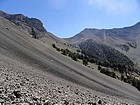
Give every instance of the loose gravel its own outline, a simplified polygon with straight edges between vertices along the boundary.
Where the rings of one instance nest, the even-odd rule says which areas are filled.
[[[0,54],[0,105],[137,105],[137,103],[127,99],[122,99],[118,97],[112,96],[102,93],[98,92],[82,87],[78,85],[64,80],[42,71],[37,69],[33,67],[28,66],[15,60],[9,58]]]

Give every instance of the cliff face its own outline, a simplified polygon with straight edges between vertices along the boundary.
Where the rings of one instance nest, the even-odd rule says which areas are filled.
[[[40,37],[44,36],[47,31],[46,30],[43,26],[43,24],[39,19],[33,18],[29,18],[21,14],[8,14],[2,11],[0,11],[0,16],[3,17],[12,22],[23,29],[30,33],[32,33],[32,29],[34,29],[34,30],[38,36],[39,37]]]
[[[9,14],[2,11],[0,11],[0,16],[5,18],[6,19],[10,21],[19,27],[24,30],[28,33],[34,38],[38,39],[44,42],[45,43],[49,44],[56,43],[56,42],[59,43],[63,44],[65,41],[66,40],[61,39],[49,32],[47,32],[47,30],[43,27],[43,23],[38,19],[34,18],[30,18],[21,14]]]

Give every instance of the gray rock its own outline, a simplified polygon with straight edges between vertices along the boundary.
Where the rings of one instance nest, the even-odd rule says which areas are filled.
[[[100,100],[98,100],[98,104],[102,104],[102,101]]]
[[[44,104],[45,105],[53,105],[48,101],[50,100],[46,100]]]
[[[88,105],[98,105],[96,103],[92,102],[88,102]]]
[[[19,90],[15,90],[13,93],[16,97],[16,98],[20,98],[21,96],[21,94]]]

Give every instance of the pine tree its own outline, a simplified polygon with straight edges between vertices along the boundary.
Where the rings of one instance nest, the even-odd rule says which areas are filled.
[[[88,64],[88,62],[85,58],[83,61],[83,65],[87,66]]]

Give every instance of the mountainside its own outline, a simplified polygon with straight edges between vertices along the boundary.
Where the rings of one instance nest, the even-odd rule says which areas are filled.
[[[18,103],[27,104],[37,104],[42,103],[51,104],[49,103],[56,104],[63,104],[61,105],[70,104],[68,105],[75,104],[86,104],[84,105],[97,103],[110,104],[129,104],[133,103],[137,105],[140,101],[140,92],[134,87],[130,85],[115,79],[111,78],[96,71],[90,69],[78,63],[73,61],[67,57],[64,56],[57,52],[49,45],[31,37],[30,38],[30,33],[22,29],[17,25],[14,24],[8,20],[0,16],[0,95],[4,93],[4,98],[0,97],[1,103],[7,101],[13,102],[10,104],[20,104]]]
[[[8,14],[2,11],[0,11],[0,16],[3,17],[12,22],[19,27],[24,30],[28,33],[30,33],[29,35],[42,41],[48,43],[52,43],[50,44],[58,42],[59,43],[64,43],[64,40],[61,39],[52,34],[53,33],[47,32],[47,31],[44,27],[42,22],[38,19],[34,18],[30,18],[21,14]]]
[[[85,41],[84,42],[79,44],[79,46],[83,53],[93,58],[98,59],[98,61],[103,62],[101,61],[108,63],[116,65],[114,64],[118,65],[117,64],[133,66],[134,65],[132,61],[127,57],[123,54],[113,48],[110,47],[102,44],[98,44],[98,43],[93,41],[93,40],[90,39]]]
[[[68,39],[71,40],[75,40],[79,39],[81,40],[85,39],[83,40],[89,39],[93,39],[97,37],[100,38],[96,41],[103,41],[101,40],[105,41],[105,36],[108,37],[110,37],[115,38],[115,37],[123,39],[128,41],[131,40],[129,41],[136,39],[136,38],[140,33],[140,22],[139,22],[133,26],[121,28],[107,29],[93,29],[95,28],[88,29],[88,28],[83,30],[83,31],[76,35]],[[108,42],[107,38],[106,41]]]
[[[1,11],[0,12],[0,16],[1,16],[7,19],[12,22],[18,26],[22,28],[30,33],[31,33],[32,29],[32,28],[36,28],[35,29],[37,33],[37,34],[41,36],[42,35],[43,36],[45,32],[47,32],[45,28],[43,27],[43,23],[39,20],[35,18],[29,18],[21,14],[13,14],[13,15],[5,13]]]
[[[127,56],[133,61],[140,66],[140,45],[139,47],[140,43],[140,22],[138,23],[133,26],[121,28],[107,29],[86,29],[81,32],[78,34],[70,38],[66,39],[67,40],[73,43],[78,44],[85,41],[89,39],[91,39],[95,42],[112,47],[121,52]]]

